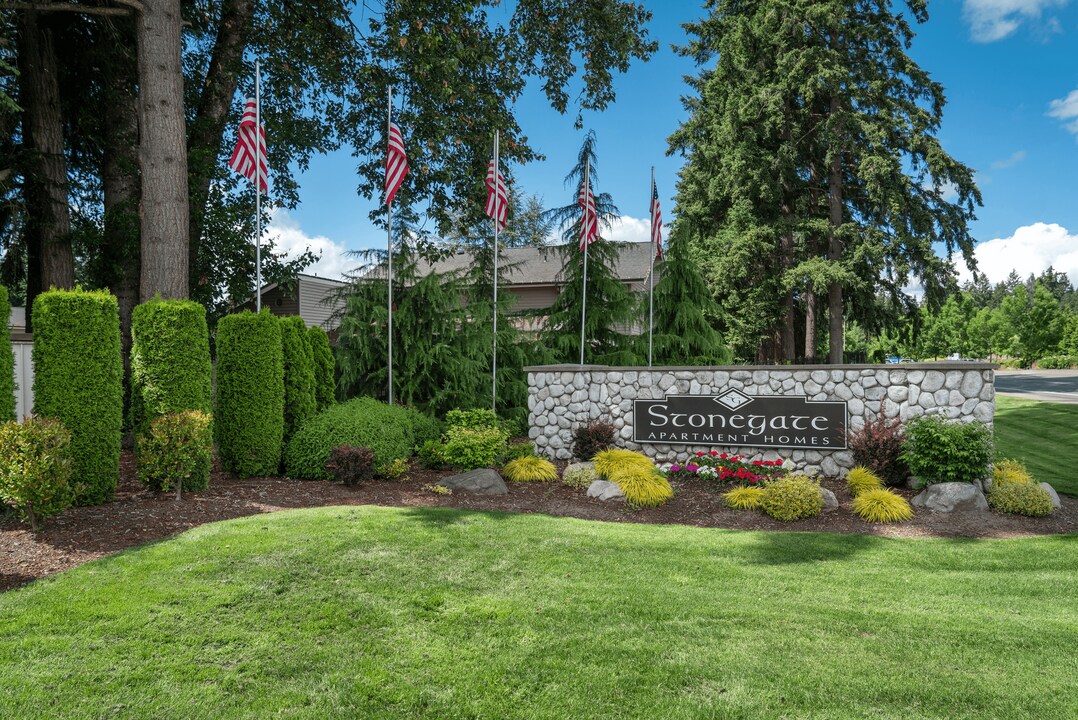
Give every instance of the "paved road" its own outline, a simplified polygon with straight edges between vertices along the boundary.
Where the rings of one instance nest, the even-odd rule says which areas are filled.
[[[997,392],[1029,399],[1049,402],[1078,403],[1078,370],[1037,370],[1033,371],[997,371],[995,382]]]

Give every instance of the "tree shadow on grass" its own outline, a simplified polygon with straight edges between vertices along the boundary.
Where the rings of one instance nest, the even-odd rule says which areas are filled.
[[[418,520],[426,524],[437,527],[448,527],[465,522],[476,516],[497,521],[510,521],[538,514],[534,513],[525,514],[512,512],[477,510],[450,507],[428,506],[408,508],[401,513],[404,517]]]
[[[786,565],[848,560],[855,555],[878,547],[889,540],[873,536],[864,535],[776,531],[763,531],[756,533],[757,541],[746,549],[746,559],[748,563],[764,565]]]

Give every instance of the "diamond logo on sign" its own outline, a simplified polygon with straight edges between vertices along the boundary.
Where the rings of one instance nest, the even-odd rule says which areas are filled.
[[[748,403],[752,402],[752,398],[735,389],[730,390],[714,400],[732,410],[739,408]]]

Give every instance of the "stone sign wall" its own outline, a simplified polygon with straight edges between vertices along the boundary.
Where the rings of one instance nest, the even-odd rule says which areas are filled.
[[[682,367],[535,366],[527,368],[529,387],[529,428],[538,452],[551,458],[570,459],[573,429],[601,418],[615,424],[619,446],[641,451],[658,462],[669,462],[700,450],[720,449],[758,459],[791,458],[802,471],[837,476],[854,465],[852,454],[841,446],[835,449],[818,445],[820,438],[844,436],[833,407],[827,412],[812,409],[844,403],[849,430],[856,431],[880,415],[905,421],[923,414],[937,414],[950,419],[993,423],[995,401],[994,364],[977,362],[944,362],[882,365]],[[805,407],[804,411],[776,413],[779,407]],[[783,404],[776,396],[791,399]]]

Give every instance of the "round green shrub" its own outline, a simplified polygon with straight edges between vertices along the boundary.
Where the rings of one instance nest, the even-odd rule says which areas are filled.
[[[72,475],[71,446],[71,435],[58,420],[46,418],[29,418],[22,424],[10,421],[0,425],[0,501],[11,505],[23,519],[29,520],[35,533],[38,529],[39,520],[60,513],[69,506],[72,500],[72,489],[69,484]]]
[[[165,414],[187,410],[196,410],[208,415],[212,410],[212,370],[205,308],[200,303],[184,300],[164,300],[156,298],[134,308],[132,316],[131,383],[131,421],[136,433],[145,432],[149,421]]]
[[[1030,483],[1011,483],[1007,484],[994,484],[987,497],[989,504],[998,511],[1034,517],[1046,516],[1052,513],[1054,509],[1049,493],[1038,484]]]
[[[10,315],[10,306],[8,292],[4,286],[0,285],[0,422],[16,419],[16,403],[14,395],[16,387],[14,375],[14,360],[13,351],[8,324],[8,319]]]
[[[823,502],[818,483],[805,476],[793,476],[769,482],[759,506],[763,511],[773,518],[783,521],[791,521],[815,516],[822,511]]]
[[[413,429],[415,436],[415,448],[417,450],[428,442],[439,442],[445,425],[436,418],[432,417],[412,408],[405,408],[411,419]]]
[[[937,415],[916,417],[907,424],[902,456],[914,476],[924,485],[946,482],[973,482],[988,476],[988,469],[993,457],[992,431],[981,422],[950,422]]]
[[[362,397],[334,405],[307,421],[290,440],[285,451],[285,469],[290,477],[306,479],[332,479],[325,467],[334,449],[343,445],[366,446],[374,453],[375,468],[387,468],[396,460],[410,458],[415,446],[414,424],[418,413],[398,406],[391,406],[370,398]]]
[[[318,326],[311,326],[307,331],[313,354],[315,379],[315,397],[318,411],[322,411],[335,402],[336,381],[335,376],[335,362],[328,336],[324,329]]]
[[[505,452],[507,439],[503,431],[496,427],[483,427],[475,428],[469,427],[451,426],[446,434],[442,452],[446,463],[454,468],[465,471],[474,469],[494,466],[499,456]]]
[[[221,318],[216,331],[217,369],[214,426],[220,458],[225,469],[244,477],[276,474],[280,464],[283,442],[284,406],[284,374],[280,321],[266,310],[257,314],[246,311]]]
[[[592,462],[582,462],[569,465],[563,474],[562,483],[571,488],[582,489],[589,487],[598,477]]]
[[[185,410],[159,416],[148,421],[146,431],[139,436],[137,444],[137,471],[139,480],[148,487],[165,492],[175,488],[177,492],[203,490],[208,487],[212,465],[213,441],[211,416],[199,410]]]
[[[1066,355],[1053,355],[1043,357],[1036,362],[1040,369],[1069,369],[1073,367],[1076,361],[1073,357]]]
[[[314,357],[305,322],[299,315],[280,318],[284,374],[284,442],[288,440],[317,409],[315,390],[315,376]]]
[[[106,291],[52,290],[38,295],[33,306],[34,413],[39,416],[57,418],[70,433],[75,504],[96,504],[108,501],[114,494],[120,471],[121,432],[123,423],[122,368],[119,315],[116,298]]]

